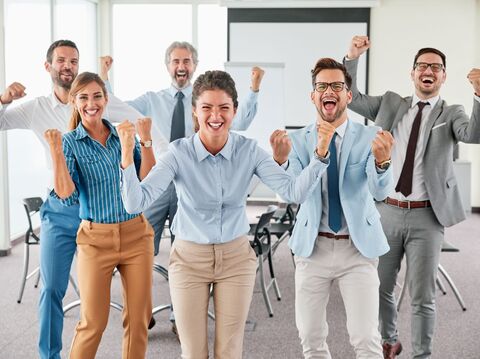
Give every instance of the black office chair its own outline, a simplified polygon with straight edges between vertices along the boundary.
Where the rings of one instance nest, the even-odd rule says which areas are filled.
[[[277,238],[272,245],[272,254],[274,254],[281,243],[287,238],[291,236],[295,222],[296,216],[297,211],[294,209],[293,204],[288,204],[285,209],[278,209],[272,217],[275,221],[271,223],[268,229],[272,235]]]
[[[451,278],[448,273],[439,262],[438,269],[438,273],[442,274],[443,276],[450,286],[455,295],[458,302],[462,310],[465,311],[467,310],[465,303],[459,291]],[[455,247],[450,243],[444,239],[441,251],[444,252],[459,252],[459,249]],[[404,283],[401,287],[399,297],[397,301],[397,311],[400,311],[400,306],[403,300],[405,293],[405,280]],[[437,275],[436,283],[443,295],[447,294],[444,284],[441,280],[439,275]]]
[[[250,225],[251,227],[249,234],[253,236],[253,240],[249,241],[256,254],[258,259],[258,264],[257,271],[260,275],[260,283],[265,303],[270,317],[273,317],[273,311],[268,294],[268,290],[273,286],[276,294],[277,300],[281,301],[281,295],[274,272],[272,256],[272,251],[271,234],[269,230],[270,222],[277,208],[276,206],[269,206],[266,212],[261,215],[258,222]],[[268,259],[270,278],[268,285],[265,279],[264,268],[264,261]]]
[[[22,277],[17,303],[21,303],[26,283],[26,281],[36,274],[37,274],[36,281],[34,287],[37,288],[39,280],[40,269],[38,266],[30,273],[28,273],[29,266],[30,246],[33,245],[39,245],[40,238],[35,232],[33,228],[32,222],[32,218],[35,214],[39,212],[41,205],[42,207],[43,202],[42,198],[38,197],[33,197],[31,198],[23,198],[23,204],[27,215],[28,223],[28,228],[25,234],[24,245],[24,255],[23,272]]]

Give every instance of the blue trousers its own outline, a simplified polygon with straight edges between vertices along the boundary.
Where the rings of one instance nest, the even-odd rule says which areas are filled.
[[[40,269],[42,284],[39,305],[39,354],[41,359],[59,359],[62,346],[63,314],[62,303],[68,285],[71,266],[76,248],[76,235],[80,221],[79,216],[79,205],[66,207],[54,198],[48,196],[40,211],[41,222],[40,243]]]

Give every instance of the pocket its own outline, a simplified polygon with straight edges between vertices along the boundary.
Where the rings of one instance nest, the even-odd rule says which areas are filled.
[[[89,223],[84,223],[82,222],[78,231],[76,241],[78,246],[86,245],[94,247],[101,249],[114,249],[114,243],[113,239],[114,235],[114,231],[107,229],[90,228]]]

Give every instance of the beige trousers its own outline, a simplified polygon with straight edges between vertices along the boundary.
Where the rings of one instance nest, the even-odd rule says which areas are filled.
[[[78,231],[77,240],[77,270],[81,300],[81,317],[76,329],[70,351],[69,359],[94,359],[102,336],[108,322],[112,273],[117,267],[121,275],[123,288],[123,325],[124,329],[122,359],[140,359],[145,357],[147,345],[147,330],[151,314],[151,300],[153,253],[153,230],[145,217],[141,215],[134,219],[116,224],[99,224],[83,220]]]
[[[215,317],[215,331],[214,358],[229,359],[242,359],[242,353],[244,330],[253,292],[256,274],[256,256],[248,241],[247,237],[243,236],[225,244],[199,244],[189,241],[178,239],[174,241],[170,255],[169,276],[170,291],[175,314],[177,327],[180,339],[183,359],[208,359],[207,315],[210,292],[210,284],[213,284],[213,294]]]

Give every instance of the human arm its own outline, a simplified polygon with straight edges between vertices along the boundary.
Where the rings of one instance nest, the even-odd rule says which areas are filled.
[[[390,165],[385,169],[378,167],[382,164],[391,159],[391,151],[394,144],[393,136],[387,131],[379,130],[372,142],[371,149],[367,161],[366,173],[367,173],[369,189],[374,198],[379,201],[385,199],[391,191],[393,186],[393,175],[392,166]]]
[[[357,74],[359,57],[370,48],[370,42],[367,36],[354,36],[351,41],[347,56],[344,58],[343,63],[352,78],[352,84],[350,89],[352,92],[352,102],[347,106],[352,110],[371,120],[375,120],[379,110],[382,100],[382,96],[371,96],[360,93],[357,83]]]
[[[141,165],[139,175],[140,180],[143,180],[147,176],[151,169],[156,163],[155,156],[152,144],[152,140],[151,129],[152,122],[150,118],[143,118],[137,120],[135,124],[136,131],[139,135],[141,147]]]
[[[245,130],[249,127],[255,116],[257,112],[257,107],[258,95],[260,88],[261,82],[263,78],[264,74],[264,70],[256,66],[252,68],[251,75],[251,85],[250,90],[246,98],[242,99],[239,104],[236,115],[232,124],[232,130]]]
[[[78,202],[78,194],[76,190],[75,184],[69,171],[74,171],[75,166],[73,156],[69,147],[64,143],[62,144],[62,136],[61,132],[55,129],[49,129],[44,134],[46,140],[49,145],[53,168],[54,182],[54,193],[67,205]],[[67,157],[68,159],[68,165],[67,162]]]
[[[145,178],[140,182],[136,174],[135,169],[131,162],[128,167],[121,170],[122,175],[121,184],[122,198],[125,208],[128,213],[140,213],[149,207],[168,187],[174,178],[178,169],[178,165],[173,154],[169,151],[162,155],[156,164]]]
[[[0,97],[0,130],[17,129],[30,129],[35,106],[35,101],[29,101],[9,109],[10,104],[14,101],[25,96],[25,87],[21,84],[17,82],[14,82],[6,88]]]

